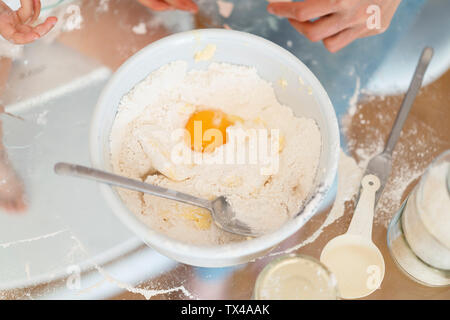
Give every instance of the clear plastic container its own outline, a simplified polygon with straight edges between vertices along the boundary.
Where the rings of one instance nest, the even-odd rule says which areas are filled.
[[[450,151],[449,149],[432,162],[421,179],[392,220],[389,227],[387,241],[390,252],[394,260],[407,275],[420,283],[431,286],[450,286]]]
[[[308,256],[291,254],[274,260],[267,265],[259,275],[256,282],[253,294],[253,299],[258,300],[337,300],[339,297],[336,278],[320,261]]]

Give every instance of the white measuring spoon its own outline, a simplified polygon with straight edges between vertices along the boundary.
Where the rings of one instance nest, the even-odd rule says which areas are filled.
[[[349,227],[346,233],[335,238],[329,241],[323,249],[321,254],[320,261],[325,264],[336,277],[341,297],[347,299],[354,299],[364,297],[378,289],[383,279],[385,271],[385,265],[383,257],[380,251],[372,241],[372,230],[374,211],[375,196],[377,191],[380,187],[380,180],[374,175],[365,175],[361,182],[362,189],[359,200]]]

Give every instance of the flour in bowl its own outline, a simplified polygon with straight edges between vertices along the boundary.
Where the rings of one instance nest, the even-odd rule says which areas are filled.
[[[274,231],[297,213],[313,188],[321,150],[321,135],[315,120],[293,115],[292,109],[279,103],[271,84],[260,78],[255,68],[214,62],[205,70],[189,70],[185,61],[177,61],[169,64],[152,73],[122,98],[110,136],[112,166],[115,173],[211,200],[221,195],[226,196],[238,218],[252,227],[267,232]],[[213,245],[246,239],[223,231],[213,223],[207,210],[137,192],[120,189],[120,195],[127,206],[150,228],[183,242],[200,245]],[[241,140],[236,132],[245,135]],[[196,139],[200,135],[200,142]]]

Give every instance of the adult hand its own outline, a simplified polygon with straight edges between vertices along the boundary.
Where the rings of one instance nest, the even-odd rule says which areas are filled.
[[[271,13],[279,16],[288,18],[292,26],[310,40],[314,42],[322,41],[327,49],[331,52],[335,52],[341,49],[357,39],[382,33],[388,28],[391,20],[401,0],[306,0],[302,2],[282,2],[269,4],[267,9]]]
[[[0,1],[0,35],[7,40],[16,44],[24,44],[29,43],[43,36],[49,32],[57,22],[57,17],[50,17],[44,22],[34,27],[30,26],[39,17],[41,6],[40,0],[21,0],[21,7],[16,11],[11,10],[3,1]]]
[[[147,7],[153,10],[157,11],[176,10],[176,9],[196,13],[198,9],[197,5],[191,0],[137,0],[142,4]]]

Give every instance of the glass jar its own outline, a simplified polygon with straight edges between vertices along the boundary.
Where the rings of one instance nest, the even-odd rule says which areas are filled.
[[[387,239],[388,245],[391,255],[401,270],[416,281],[429,286],[450,286],[450,149],[441,155],[431,163],[417,185],[406,200],[399,211],[394,217],[389,225]]]
[[[290,254],[274,260],[267,265],[265,267],[259,275],[256,281],[252,299],[259,300],[336,300],[339,298],[336,279],[332,273],[319,261],[309,256]]]

